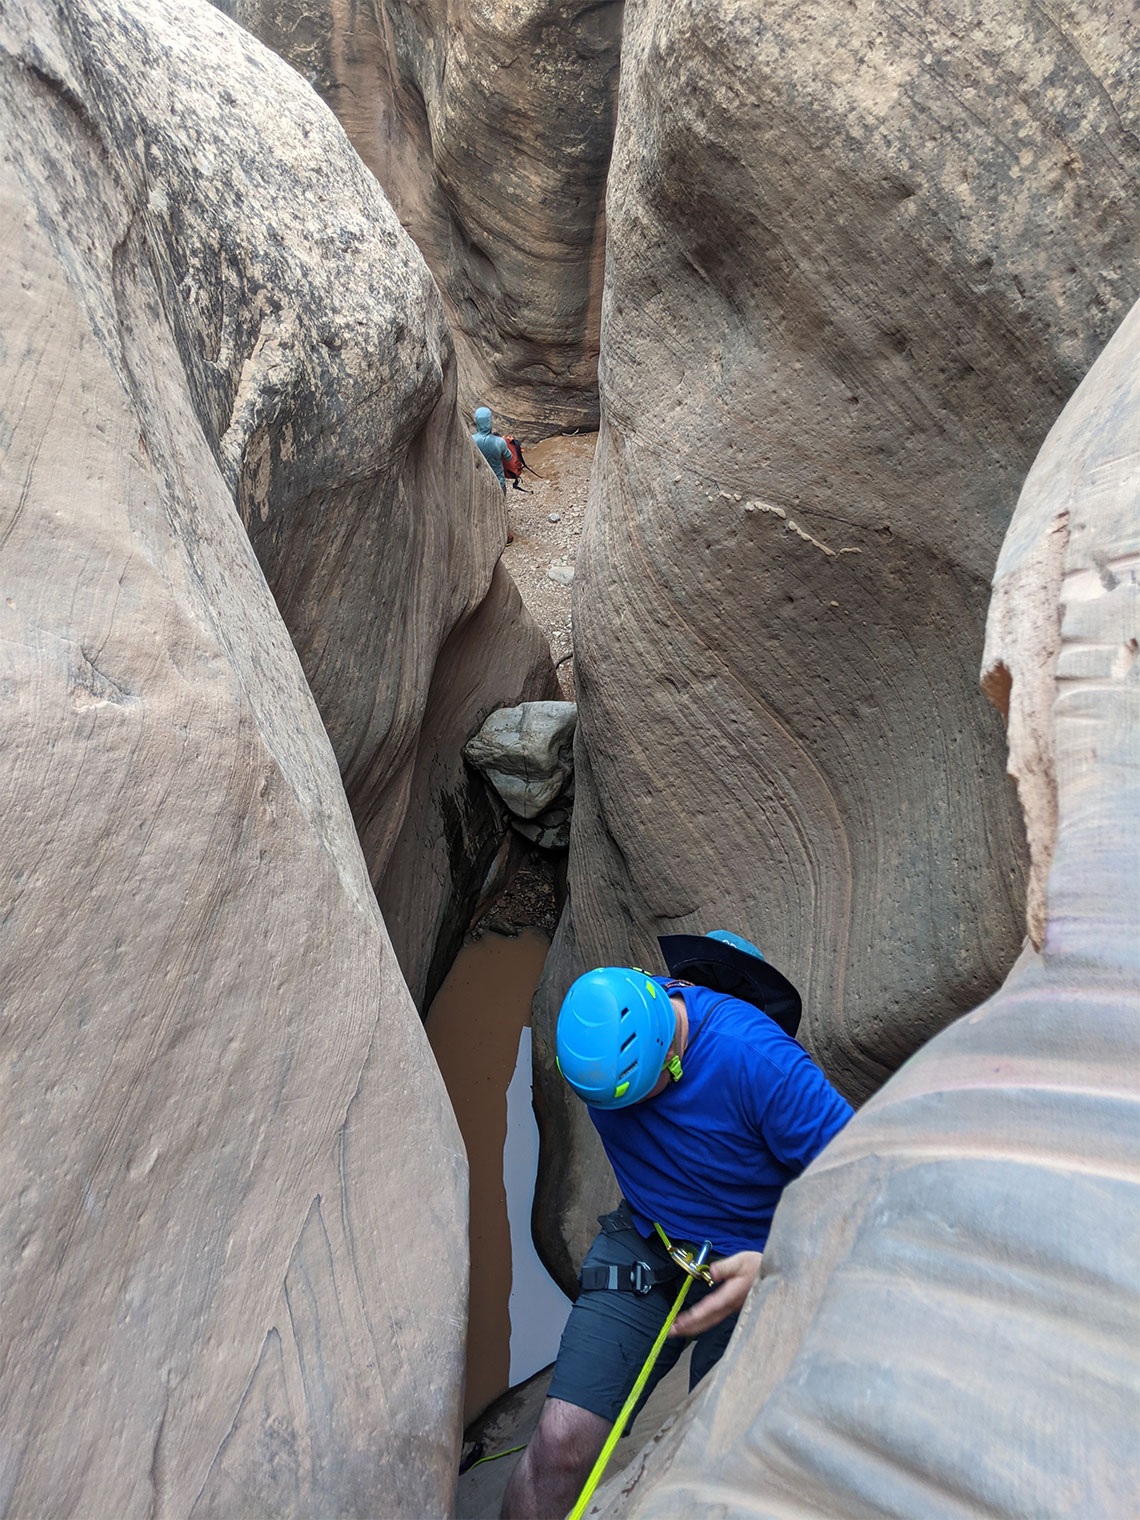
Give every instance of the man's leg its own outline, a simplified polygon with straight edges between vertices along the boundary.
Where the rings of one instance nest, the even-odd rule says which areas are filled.
[[[557,1398],[548,1398],[536,1429],[507,1486],[501,1512],[502,1520],[561,1520],[574,1504],[611,1429],[611,1423],[587,1410]]]
[[[670,1308],[675,1289],[672,1282],[641,1293],[592,1288],[579,1293],[564,1330],[548,1396],[534,1435],[507,1488],[502,1513],[509,1520],[561,1520],[574,1503]],[[627,1268],[639,1260],[668,1267],[668,1259],[655,1243],[646,1242],[616,1214],[604,1217],[603,1229],[587,1253],[584,1265]],[[650,1382],[651,1386],[679,1357],[684,1343],[667,1341]]]

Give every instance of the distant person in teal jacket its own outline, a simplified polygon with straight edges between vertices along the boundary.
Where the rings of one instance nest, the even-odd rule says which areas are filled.
[[[474,442],[494,471],[504,493],[507,488],[503,461],[511,457],[510,448],[505,439],[492,431],[492,413],[488,407],[482,406],[473,413],[477,431],[471,435]]]

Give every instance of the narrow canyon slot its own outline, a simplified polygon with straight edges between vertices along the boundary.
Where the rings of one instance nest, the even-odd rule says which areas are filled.
[[[467,1150],[470,1168],[470,1292],[464,1421],[469,1422],[494,1399],[553,1360],[569,1303],[544,1270],[531,1241],[530,1216],[538,1154],[538,1135],[531,1104],[529,1009],[550,943],[546,933],[531,928],[512,936],[489,932],[464,947],[429,1010],[425,1028],[452,1101]]]

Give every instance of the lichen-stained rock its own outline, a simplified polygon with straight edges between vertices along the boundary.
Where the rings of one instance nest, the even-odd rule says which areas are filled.
[[[418,912],[398,952],[417,955],[433,923],[465,917],[503,828],[481,785],[462,764],[461,746],[493,707],[551,694],[555,684],[546,647],[506,576],[491,577],[507,533],[502,494],[471,443],[455,407],[455,358],[438,293],[419,254],[329,112],[282,62],[206,5],[172,6],[156,2],[117,8],[78,4],[68,20],[86,77],[83,104],[132,209],[131,235],[144,249],[185,369],[191,402],[223,472],[293,639],[335,750],[374,884],[387,881],[385,908],[399,890],[388,861],[400,831],[411,827],[426,850],[447,860],[443,872],[417,871],[408,885]],[[469,652],[462,703],[448,689],[461,638],[482,643]],[[437,743],[428,785],[416,784],[425,721]],[[451,838],[458,815],[467,822],[463,841]],[[431,711],[433,687],[445,707]]]
[[[650,1458],[638,1482],[599,1496],[599,1512],[626,1520],[659,1520],[686,1512],[768,1520],[794,1512],[835,1520],[921,1515],[923,1520],[1080,1515],[1129,1520],[1140,1511],[1135,1422],[1140,1386],[1136,1330],[1140,1307],[1140,660],[1140,308],[1134,310],[1053,428],[1027,480],[998,561],[985,655],[988,686],[1010,711],[1010,767],[1053,784],[1052,822],[1041,822],[1043,948],[1027,951],[999,993],[932,1041],[871,1100],[780,1203],[762,1271],[722,1365]]]
[[[1134,254],[1138,153],[1132,26],[1115,6],[1091,3],[1050,10],[1012,0],[910,6],[653,0],[626,13],[618,132],[608,192],[609,246],[601,385],[603,421],[575,582],[574,625],[579,707],[570,912],[552,955],[543,1021],[575,974],[590,964],[657,964],[656,933],[732,927],[760,945],[805,994],[805,1041],[848,1095],[864,1098],[917,1046],[1000,984],[1021,943],[1024,842],[997,718],[976,690],[989,577],[1019,484],[1051,423],[1138,291]]]
[[[577,710],[573,702],[543,700],[495,710],[463,749],[466,760],[482,773],[514,815],[524,819],[534,819],[558,797],[573,776],[573,740]]]
[[[0,1234],[5,1242],[0,1395],[5,1420],[0,1507],[13,1516],[429,1515],[447,1512],[454,1484],[466,1285],[466,1170],[458,1130],[376,906],[331,749],[295,652],[233,504],[236,483],[255,522],[267,501],[248,462],[259,427],[257,365],[274,363],[281,395],[295,397],[295,437],[333,425],[295,376],[314,364],[304,323],[290,328],[282,267],[339,272],[334,220],[353,238],[357,282],[404,281],[398,233],[348,200],[290,256],[273,235],[300,226],[298,175],[316,200],[339,132],[323,109],[287,122],[282,92],[309,96],[283,65],[205,5],[13,2],[0,17],[0,185],[4,328],[0,365],[0,979],[5,1018],[0,1054]],[[432,338],[409,326],[404,357],[373,378],[434,416],[441,384]],[[308,318],[345,338],[324,364],[350,351],[370,308],[349,293]],[[453,520],[405,492],[401,510],[423,512],[437,554],[459,531]],[[263,263],[254,258],[254,216],[277,198]],[[261,349],[244,349],[242,302],[261,309]],[[311,487],[328,513],[336,501],[310,452]],[[255,116],[276,120],[274,151],[256,149]],[[360,375],[346,381],[344,402],[368,410]],[[474,600],[476,569],[458,578]]]
[[[317,6],[290,0],[215,0],[218,5],[290,61],[334,109],[366,164],[374,171],[444,292],[460,358],[462,398],[468,409],[483,403],[528,435],[597,425],[598,332],[604,257],[604,194],[613,134],[623,5],[615,0],[526,0],[506,6],[437,0],[411,6],[402,0],[322,0]]]

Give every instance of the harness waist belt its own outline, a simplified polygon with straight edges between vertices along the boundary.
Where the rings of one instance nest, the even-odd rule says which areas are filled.
[[[675,1281],[678,1275],[678,1268],[672,1265],[667,1268],[654,1268],[645,1263],[639,1261],[634,1263],[622,1265],[613,1264],[584,1266],[579,1275],[580,1288],[584,1291],[604,1290],[647,1294],[655,1285]]]

